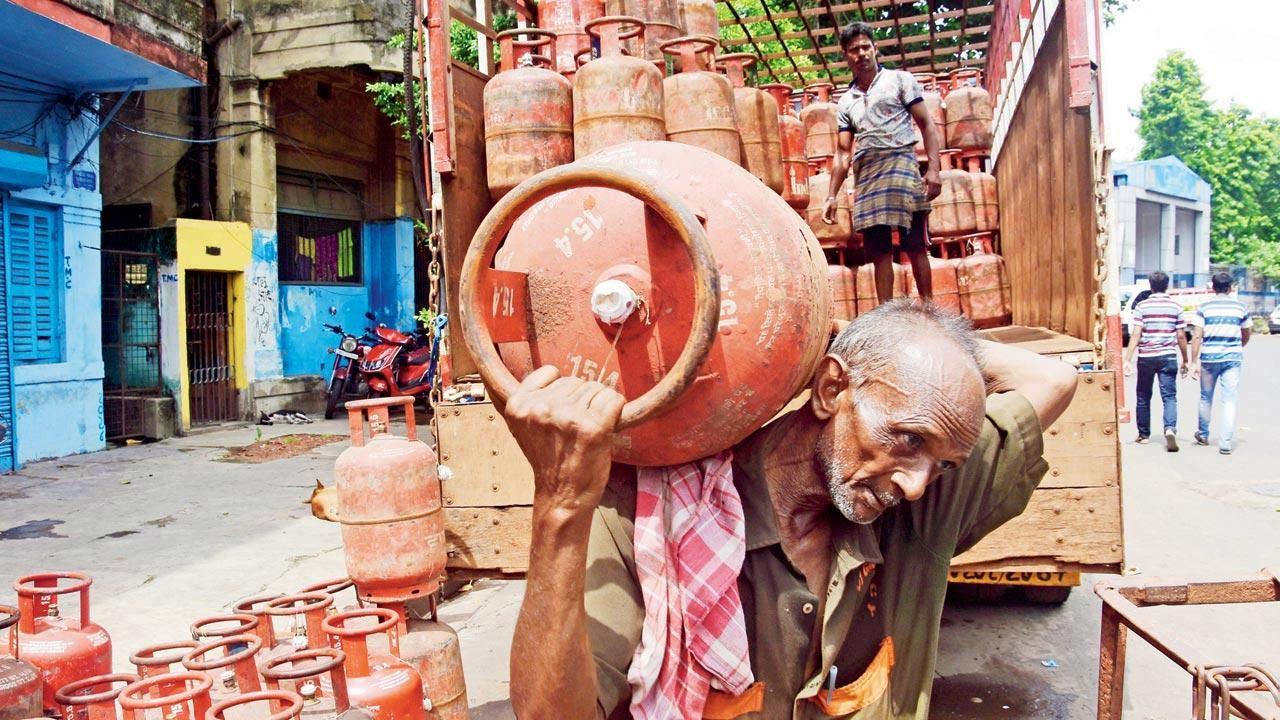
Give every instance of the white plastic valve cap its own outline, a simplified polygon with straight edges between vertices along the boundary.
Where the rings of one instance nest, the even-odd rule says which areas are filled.
[[[639,302],[639,298],[635,293],[625,282],[615,279],[610,279],[599,283],[593,290],[591,298],[592,311],[601,321],[611,324],[619,324],[628,318],[635,310]]]

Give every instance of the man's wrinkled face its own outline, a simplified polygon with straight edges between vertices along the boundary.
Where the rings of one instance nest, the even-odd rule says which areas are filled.
[[[877,52],[873,40],[863,35],[857,35],[844,48],[845,58],[853,71],[868,70],[875,68],[877,64]]]
[[[834,506],[849,520],[863,525],[875,521],[884,511],[902,501],[920,499],[930,482],[966,461],[980,434],[985,413],[985,390],[981,376],[971,363],[957,361],[957,347],[945,353],[932,342],[904,348],[897,370],[845,389],[838,398],[838,408],[821,431],[815,456],[819,473],[824,477]]]

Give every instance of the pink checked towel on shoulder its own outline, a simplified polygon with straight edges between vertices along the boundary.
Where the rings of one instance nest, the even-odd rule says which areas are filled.
[[[642,636],[628,672],[632,717],[650,720],[701,718],[710,688],[738,696],[753,683],[743,611],[737,581],[745,555],[743,507],[732,477],[732,454],[728,451],[693,463],[663,468],[638,468],[634,554],[645,611]]]

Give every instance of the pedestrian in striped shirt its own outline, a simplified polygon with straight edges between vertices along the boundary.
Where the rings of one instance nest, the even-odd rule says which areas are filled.
[[[1161,271],[1155,271],[1148,277],[1151,293],[1149,297],[1136,305],[1133,312],[1134,329],[1126,355],[1125,375],[1133,375],[1136,368],[1136,420],[1138,432],[1137,444],[1147,443],[1151,434],[1150,423],[1153,380],[1158,378],[1163,408],[1164,437],[1167,451],[1175,453],[1178,449],[1176,437],[1177,413],[1176,400],[1179,366],[1177,356],[1181,355],[1183,376],[1188,372],[1187,340],[1184,333],[1185,323],[1182,317],[1182,307],[1167,294],[1169,276]],[[1136,367],[1134,361],[1135,352],[1137,356]]]
[[[1228,273],[1220,272],[1211,277],[1215,296],[1201,304],[1195,312],[1200,322],[1194,333],[1191,352],[1191,376],[1199,378],[1201,387],[1198,423],[1195,439],[1198,445],[1208,445],[1210,423],[1216,387],[1221,386],[1223,407],[1218,451],[1223,455],[1232,453],[1235,426],[1238,386],[1243,356],[1243,348],[1251,337],[1250,321],[1244,305],[1230,294],[1234,278]]]

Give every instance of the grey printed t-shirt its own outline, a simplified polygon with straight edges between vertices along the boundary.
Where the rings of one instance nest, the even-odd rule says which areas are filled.
[[[858,149],[900,149],[914,146],[916,139],[914,123],[909,111],[910,107],[923,99],[923,88],[909,72],[881,68],[865,94],[854,82],[838,104],[838,129],[854,133]]]

